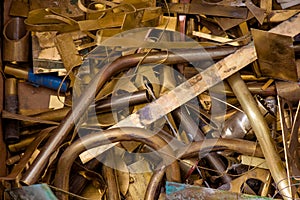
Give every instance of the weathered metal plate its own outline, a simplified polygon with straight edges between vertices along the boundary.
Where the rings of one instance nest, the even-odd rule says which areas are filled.
[[[295,59],[295,55],[293,47],[293,38],[289,36],[283,35],[278,34],[260,30],[253,29],[252,32],[254,40],[254,44],[257,52],[259,64],[260,66],[260,70],[263,76],[284,80],[293,81],[297,81],[298,79],[296,63]]]

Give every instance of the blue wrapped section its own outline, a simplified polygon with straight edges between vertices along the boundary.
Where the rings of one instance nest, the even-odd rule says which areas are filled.
[[[62,79],[56,76],[49,75],[43,74],[35,74],[31,71],[29,71],[28,74],[28,81],[35,84],[46,87],[51,89],[58,90],[59,87],[62,81]],[[60,91],[62,92],[66,92],[68,88],[68,83],[65,81],[62,85]]]

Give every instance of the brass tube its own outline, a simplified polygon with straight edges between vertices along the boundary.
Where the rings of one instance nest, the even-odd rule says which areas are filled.
[[[276,89],[274,85],[268,87],[267,89],[263,90],[262,87],[263,87],[265,83],[263,82],[250,82],[246,84],[251,94],[257,94],[261,96],[274,96],[277,94]],[[229,85],[225,82],[224,83],[215,85],[215,86],[209,89],[209,92],[215,92],[228,95],[229,96],[234,96],[234,95]]]
[[[254,131],[260,145],[265,158],[272,176],[281,194],[284,199],[288,199],[292,198],[291,189],[288,184],[288,179],[285,168],[281,159],[277,151],[276,152],[275,144],[272,140],[271,136],[270,131],[266,122],[258,107],[256,102],[244,82],[241,78],[238,72],[227,79],[234,93],[238,99],[240,103],[242,108],[247,116]]]
[[[140,91],[134,92],[130,94],[125,94],[109,98],[100,100],[97,102],[96,103],[95,109],[97,114],[110,111],[117,109],[121,109],[125,107],[123,106],[131,106],[144,103],[150,102],[150,97],[147,91],[148,90],[142,90]]]
[[[54,182],[55,186],[64,190],[68,192],[69,186],[69,177],[71,168],[74,161],[80,154],[87,149],[103,145],[121,141],[138,141],[146,144],[156,150],[158,150],[164,147],[164,153],[160,155],[166,160],[174,157],[173,153],[167,142],[157,135],[151,136],[151,133],[144,129],[138,128],[129,128],[123,127],[121,128],[116,128],[107,130],[100,132],[93,133],[83,137],[76,141],[65,150],[61,156],[58,163]],[[180,171],[178,163],[175,161],[168,167],[167,172],[167,179],[170,181],[180,181]],[[67,195],[63,193],[58,193],[59,199],[65,200],[69,199]]]
[[[89,181],[88,179],[78,173],[74,173],[72,175],[71,173],[70,180],[69,191],[72,193],[77,194],[81,194],[84,189]],[[86,169],[90,171],[97,171],[98,168],[99,170],[102,164],[97,157],[96,159],[93,159],[87,163],[83,165],[83,167],[82,168],[79,164],[75,163],[74,170],[75,172],[77,171],[81,171],[84,169]]]
[[[33,115],[30,116],[33,117],[43,120],[56,121],[56,122],[61,121],[65,116],[66,118],[66,116],[71,109],[70,107],[65,107],[60,109],[54,110],[53,110],[41,113]],[[26,123],[24,124],[29,124],[27,123]]]
[[[25,18],[20,17],[13,17],[6,23],[3,29],[3,44],[5,51],[3,51],[3,60],[5,61],[18,62],[28,62],[29,58],[29,37],[30,35],[28,29],[27,31],[25,26],[24,19]]]
[[[121,199],[120,194],[120,193],[116,177],[115,171],[114,169],[104,165],[103,168],[103,174],[107,184],[107,188],[106,195],[107,199],[121,200],[119,199]]]
[[[18,103],[17,84],[17,79],[13,78],[9,78],[5,80],[5,111],[7,111],[11,113],[18,113]],[[13,144],[19,142],[20,138],[19,129],[19,121],[14,119],[5,119],[5,124],[4,131],[5,135],[4,139],[7,144]]]
[[[35,140],[37,136],[35,135],[30,135],[30,136],[23,139],[21,139],[21,141],[17,143],[8,145],[8,148],[10,152],[19,152],[25,150],[26,148],[27,147]]]
[[[239,139],[231,139],[224,138],[220,139],[207,139],[203,141],[194,142],[190,144],[188,149],[186,149],[184,153],[180,158],[183,159],[199,156],[199,152],[205,151],[207,152],[219,150],[232,150],[239,153],[246,155],[249,155],[258,157],[262,157],[264,156],[260,147],[255,142]],[[183,152],[179,148],[178,152]]]
[[[155,171],[151,177],[150,181],[147,187],[145,195],[144,200],[151,200],[158,199],[157,194],[158,186],[159,186],[161,181],[162,181],[166,170],[166,166],[162,166],[159,170]]]
[[[255,156],[259,157],[263,157],[262,151],[259,146],[257,146],[256,142],[246,141],[248,140],[232,139],[206,139],[205,141],[193,142],[189,144],[189,148],[183,147],[185,151],[184,154],[176,156],[180,159],[182,159],[194,157],[198,157],[212,151],[223,150],[231,150],[247,155]],[[158,170],[154,172],[148,185],[145,196],[144,200],[152,200],[156,199],[156,192],[158,188],[159,184],[162,180],[165,170],[164,166]],[[183,151],[179,149],[180,154]]]
[[[11,75],[19,79],[23,79],[28,80],[28,71],[26,69],[22,68],[21,68],[17,65],[15,64],[9,63],[5,65],[4,69],[4,73],[10,75]]]
[[[181,110],[180,108],[175,109],[172,113],[175,119],[180,122],[180,124],[187,134],[190,134],[194,136],[195,140],[199,141],[200,140],[205,140],[205,136],[203,132],[200,130],[198,126],[184,108],[182,106]],[[203,158],[207,160],[210,166],[217,171],[220,172],[219,174],[223,183],[228,183],[232,180],[230,176],[226,174],[222,174],[226,171],[226,167],[225,165],[219,156],[219,155],[214,152],[212,152]]]
[[[29,185],[37,182],[47,164],[48,160],[53,152],[57,149],[66,138],[69,133],[73,128],[75,124],[84,113],[94,99],[95,95],[99,92],[105,83],[114,75],[120,72],[135,66],[143,59],[143,64],[150,63],[154,63],[164,61],[164,64],[173,64],[184,63],[188,61],[196,61],[203,60],[225,56],[234,52],[236,48],[220,48],[216,49],[211,49],[206,51],[201,51],[197,49],[176,51],[176,53],[171,53],[166,51],[150,53],[145,57],[144,53],[130,55],[121,57],[112,62],[111,64],[107,65],[100,70],[91,81],[83,93],[78,100],[76,105],[74,105],[72,110],[68,112],[67,116],[62,121],[47,142],[36,159],[23,176],[21,180],[24,183]]]

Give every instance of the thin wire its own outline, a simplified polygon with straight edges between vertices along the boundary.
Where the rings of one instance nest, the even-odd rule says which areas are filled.
[[[170,15],[170,10],[168,4],[166,0],[164,0],[165,5],[166,5],[168,16],[167,22],[166,23],[159,37],[158,37],[156,42],[160,41],[164,34],[167,28],[170,21],[171,13]],[[152,47],[151,49],[149,49],[143,57],[138,63],[134,71],[134,73],[135,75],[139,67],[145,59],[153,49]],[[168,53],[167,56],[169,55]]]
[[[256,149],[255,149],[252,154],[252,157],[250,159],[250,164],[249,163],[247,172],[249,172],[251,170],[251,166],[250,165],[252,163],[255,152]],[[243,183],[241,190],[242,192],[244,190],[246,185],[245,184],[247,180],[246,179]],[[252,169],[253,170],[260,165],[264,163],[260,163],[260,164],[256,166],[253,168]],[[255,145],[257,148],[258,140],[256,140],[256,141],[256,145]]]
[[[62,101],[60,97],[60,92],[63,84],[66,80],[66,79],[70,74],[75,67],[76,66],[72,67],[69,71],[68,70],[65,76],[63,78],[59,85],[59,87],[57,91],[57,97],[60,102],[66,106],[70,107],[73,105],[69,104],[68,104]]]
[[[179,135],[175,129],[166,115],[164,115],[165,120],[166,120],[170,127],[173,133],[176,137],[176,138],[180,139]],[[146,82],[144,82],[147,89],[149,93],[152,97],[155,101],[157,99],[154,94],[150,87],[149,86]]]
[[[244,113],[244,111],[233,105],[229,103],[227,103],[227,102],[220,99],[216,97],[212,96],[211,97],[211,98],[216,100],[229,106],[235,109],[240,112]]]

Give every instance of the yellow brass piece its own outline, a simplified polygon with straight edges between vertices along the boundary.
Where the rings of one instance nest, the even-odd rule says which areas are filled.
[[[230,191],[232,192],[241,193],[241,188],[246,187],[247,187],[246,181],[251,178],[256,179],[262,181],[264,189],[264,191],[265,191],[270,187],[270,183],[271,179],[269,171],[264,169],[256,168],[256,169],[249,171],[242,176],[233,180],[230,184]],[[263,195],[261,194],[260,194],[261,196]],[[263,193],[266,194],[265,192]]]
[[[240,156],[241,162],[243,165],[247,165],[260,168],[265,169],[269,169],[265,160],[265,159],[260,158],[256,157],[249,156],[243,155]]]
[[[144,173],[130,173],[130,177],[132,180],[129,185],[129,194],[133,200],[144,199],[144,196],[146,192],[147,188],[148,185],[152,176],[152,173],[150,172],[146,172]],[[141,160],[128,166],[132,170],[134,171],[138,169],[145,169],[145,171],[147,171],[151,170],[150,168],[150,164],[144,160]]]
[[[291,191],[289,187],[288,180],[285,168],[277,151],[272,140],[269,128],[255,101],[252,96],[243,80],[241,78],[238,72],[227,79],[234,93],[237,97],[244,111],[248,118],[257,138],[269,167],[270,171],[275,182],[280,191],[280,194],[282,194],[283,198],[288,199],[292,197]]]
[[[13,62],[27,62],[29,58],[29,31],[26,30],[24,22],[24,18],[18,17],[14,17],[9,20],[6,24],[3,29],[3,34],[4,38],[3,43],[5,51],[3,51],[3,60]]]
[[[29,137],[20,141],[19,143],[8,145],[8,148],[10,152],[17,152],[22,150],[28,146],[35,140],[36,136],[35,135],[30,137]]]
[[[5,95],[17,95],[17,79],[13,78],[9,78],[5,80]]]
[[[8,65],[5,65],[4,69],[4,73],[7,74],[8,74],[20,79],[28,79],[28,71],[15,65],[10,64],[6,64]]]

